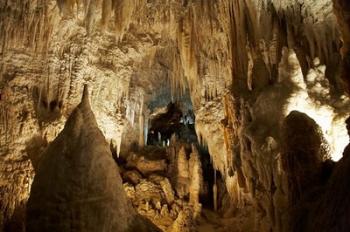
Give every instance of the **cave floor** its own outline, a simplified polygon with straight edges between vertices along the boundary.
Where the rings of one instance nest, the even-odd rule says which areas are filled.
[[[202,216],[199,220],[199,224],[197,228],[197,231],[200,232],[207,232],[218,231],[222,232],[227,231],[228,228],[227,227],[229,223],[228,224],[227,219],[223,219],[219,214],[214,211],[206,209],[203,209],[202,212]]]

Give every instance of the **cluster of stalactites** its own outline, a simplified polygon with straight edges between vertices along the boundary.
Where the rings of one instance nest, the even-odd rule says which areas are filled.
[[[269,82],[275,82],[278,72],[278,65],[281,60],[283,47],[288,47],[295,50],[300,61],[304,75],[306,75],[308,69],[313,66],[312,62],[315,57],[319,57],[321,62],[332,68],[337,65],[335,60],[331,58],[336,53],[338,53],[340,45],[339,34],[333,15],[329,12],[325,12],[326,18],[322,20],[318,19],[316,13],[309,10],[306,4],[296,3],[283,7],[271,1],[259,1],[259,5],[250,0],[245,1],[242,0],[238,1],[231,1],[229,9],[230,19],[230,34],[231,44],[230,49],[233,57],[232,62],[234,81],[238,86],[250,90],[254,90],[254,71],[261,66],[267,71]],[[326,8],[327,11],[331,11],[331,8]],[[329,75],[328,78],[335,78]],[[239,56],[239,60],[234,58]]]
[[[52,31],[52,28],[50,22],[51,19],[48,14],[48,10],[53,6],[48,1],[28,0],[17,1],[5,0],[0,2],[0,45],[0,54],[4,54],[8,50],[12,48],[18,48],[33,49],[39,53],[44,52],[48,47],[48,38]]]
[[[144,2],[141,0],[133,0],[131,1],[119,0],[57,0],[57,4],[60,10],[64,17],[71,17],[78,16],[83,8],[83,14],[85,25],[90,32],[94,23],[100,20],[100,24],[102,28],[114,30],[119,38],[126,32],[132,20],[133,15],[138,6],[139,6]]]
[[[169,83],[171,94],[170,92],[172,101],[175,101],[179,99],[185,95],[188,90],[188,83],[184,75],[184,70],[181,61],[180,53],[177,47],[172,47],[166,52],[170,53],[171,59],[171,65],[170,63],[171,68],[168,69],[167,75]]]
[[[223,0],[219,1],[203,1],[199,2],[189,1],[181,16],[178,18],[176,40],[178,51],[179,49],[180,60],[186,82],[191,93],[192,103],[196,110],[202,103],[213,99],[222,93],[225,88],[229,87],[231,83],[229,61],[230,58],[227,49],[221,49],[227,46],[228,41],[227,26],[227,20],[229,16],[227,9],[228,0]]]

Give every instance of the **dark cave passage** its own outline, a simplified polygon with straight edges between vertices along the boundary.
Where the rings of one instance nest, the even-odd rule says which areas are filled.
[[[166,111],[156,115],[151,119],[149,131],[147,141],[147,145],[161,145],[159,146],[169,145],[170,140],[172,135],[176,135],[179,139],[191,144],[197,142],[197,137],[195,131],[195,117],[192,110],[188,108],[187,112],[182,112],[179,102],[170,102],[166,107]]]
[[[200,201],[204,207],[213,210],[214,208],[213,194],[214,176],[214,170],[207,147],[199,144],[195,129],[195,117],[192,110],[188,110],[184,114],[181,110],[178,103],[172,103],[172,102],[167,105],[167,111],[156,116],[151,122],[150,131],[148,135],[148,145],[169,146],[171,136],[175,135],[178,139],[186,144],[186,153],[188,156],[191,152],[191,144],[194,144],[198,150],[201,162],[203,180],[203,184],[200,196]],[[218,172],[216,175],[220,175]]]

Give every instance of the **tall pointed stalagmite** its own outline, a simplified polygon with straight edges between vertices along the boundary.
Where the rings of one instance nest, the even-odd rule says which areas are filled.
[[[63,130],[43,154],[36,173],[27,207],[27,232],[47,231],[54,232],[90,232],[155,231],[159,231],[154,225],[138,216],[128,202],[122,184],[118,168],[112,157],[108,144],[98,127],[93,113],[90,106],[88,90],[85,85],[82,100],[69,117]]]

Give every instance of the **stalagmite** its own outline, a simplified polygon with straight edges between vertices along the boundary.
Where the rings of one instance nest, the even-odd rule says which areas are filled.
[[[182,198],[186,195],[188,194],[189,188],[188,190],[189,180],[189,164],[188,162],[186,153],[185,148],[186,147],[182,146],[179,151],[177,155],[176,165],[177,169],[177,176],[176,191],[180,198]]]
[[[192,144],[192,151],[190,155],[189,164],[190,183],[189,188],[189,201],[194,207],[194,218],[196,218],[200,216],[201,209],[201,205],[199,202],[199,196],[202,186],[202,179],[203,181],[202,172],[202,167],[198,151],[194,144]]]
[[[140,218],[134,211],[129,204],[123,189],[118,167],[113,160],[107,142],[98,127],[93,113],[90,108],[88,90],[85,85],[82,100],[69,117],[63,130],[43,154],[37,169],[27,206],[27,231],[145,231],[158,231],[158,229],[149,222]]]

